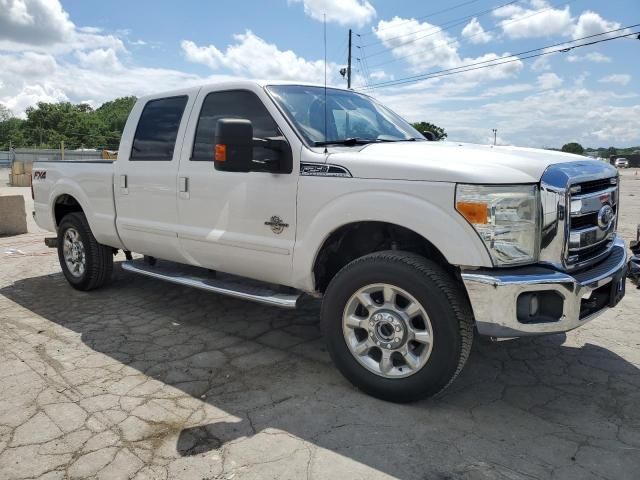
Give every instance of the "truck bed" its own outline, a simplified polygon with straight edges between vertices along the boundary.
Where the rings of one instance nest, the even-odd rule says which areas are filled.
[[[75,201],[82,207],[96,239],[100,243],[118,248],[122,247],[115,226],[115,219],[116,215],[113,190],[113,160],[104,160],[86,161],[58,161],[34,162],[33,169],[34,212],[36,222],[40,227],[50,231],[56,231],[59,215],[64,210],[61,206],[64,202]]]

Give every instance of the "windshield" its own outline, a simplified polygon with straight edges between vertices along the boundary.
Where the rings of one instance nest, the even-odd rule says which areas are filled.
[[[355,92],[328,88],[326,90],[326,118],[325,114],[325,88],[315,86],[279,85],[267,87],[277,103],[307,142],[312,145],[321,145],[334,143],[350,145],[380,141],[392,141],[425,140],[423,136],[408,123],[397,115],[368,97]]]

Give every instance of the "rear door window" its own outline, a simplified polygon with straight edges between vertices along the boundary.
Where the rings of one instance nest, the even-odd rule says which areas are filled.
[[[172,161],[177,135],[188,97],[184,96],[178,96],[149,101],[145,106],[141,115],[135,134],[130,157],[131,161]]]

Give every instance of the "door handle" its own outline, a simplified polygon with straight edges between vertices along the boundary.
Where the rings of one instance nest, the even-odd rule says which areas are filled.
[[[180,193],[184,193],[188,192],[188,178],[186,177],[179,177],[179,191]]]
[[[120,191],[122,195],[127,195],[128,193],[128,179],[127,175],[120,175]]]

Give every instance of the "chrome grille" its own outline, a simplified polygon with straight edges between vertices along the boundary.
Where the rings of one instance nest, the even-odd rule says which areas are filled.
[[[542,210],[541,227],[540,261],[563,270],[577,270],[590,266],[607,256],[615,241],[618,210],[618,182],[616,169],[610,165],[597,161],[584,161],[564,163],[549,166],[543,175],[540,188]],[[607,216],[612,217],[609,222],[604,222]]]
[[[618,193],[617,177],[610,177],[605,179],[571,185],[569,189],[569,207],[570,211],[568,227],[569,231],[566,262],[568,267],[594,263],[610,250],[615,236],[617,219]],[[609,219],[601,218],[608,213],[612,217]]]

